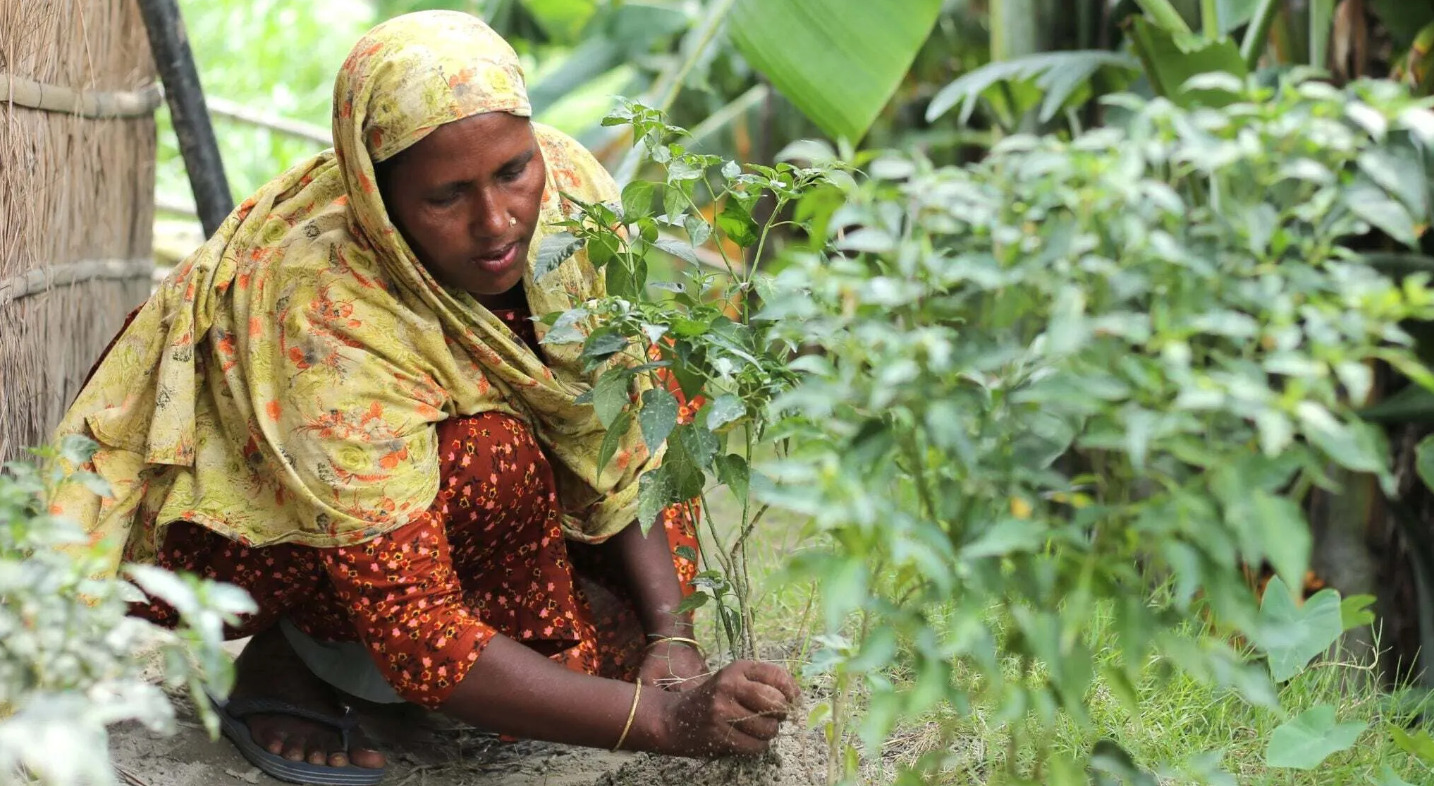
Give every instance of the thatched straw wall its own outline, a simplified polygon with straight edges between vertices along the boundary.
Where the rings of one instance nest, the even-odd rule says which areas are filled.
[[[135,0],[0,0],[0,461],[15,457],[24,447],[45,442],[97,356],[131,309],[143,301],[149,290],[156,129],[151,111],[155,79],[146,36]]]

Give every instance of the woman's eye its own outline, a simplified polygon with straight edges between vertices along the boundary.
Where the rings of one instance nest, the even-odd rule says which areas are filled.
[[[432,206],[443,207],[450,206],[458,201],[460,195],[456,188],[455,190],[444,192],[443,193],[429,196],[427,200]]]
[[[504,182],[511,182],[515,181],[522,175],[527,166],[512,166],[504,169],[499,172],[499,179]]]

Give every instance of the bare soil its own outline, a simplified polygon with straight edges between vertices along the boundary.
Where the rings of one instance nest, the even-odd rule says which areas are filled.
[[[364,727],[390,757],[386,786],[668,786],[815,786],[822,782],[822,742],[815,734],[788,733],[779,738],[772,752],[762,757],[705,761],[639,754],[618,753],[528,741],[503,742],[495,735],[465,727],[437,715],[407,708],[398,712],[364,713]],[[191,708],[180,702],[180,732],[172,737],[159,737],[132,723],[111,730],[111,756],[128,786],[273,786],[278,783],[248,763],[226,739],[211,742]]]
[[[504,742],[494,735],[413,706],[374,706],[357,707],[363,727],[390,759],[384,786],[814,786],[824,781],[824,743],[816,733],[793,731],[790,725],[767,756],[709,761],[604,751],[528,741]],[[111,730],[110,754],[126,786],[275,786],[283,782],[269,778],[243,758],[225,738],[211,742],[193,708],[182,698],[174,698],[180,731],[172,737],[156,736],[137,724],[124,724]]]

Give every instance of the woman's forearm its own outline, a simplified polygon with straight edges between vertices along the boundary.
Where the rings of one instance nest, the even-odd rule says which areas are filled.
[[[612,551],[621,564],[629,586],[629,590],[645,632],[653,636],[692,636],[691,614],[681,615],[677,611],[683,599],[683,593],[677,573],[667,533],[660,523],[654,525],[644,537],[638,523],[634,522],[609,540],[603,547]]]
[[[481,728],[517,737],[590,747],[611,748],[618,742],[633,704],[635,684],[577,673],[500,634],[492,639],[439,711]],[[652,686],[645,686],[622,749],[665,753],[670,748],[665,721],[673,695]]]

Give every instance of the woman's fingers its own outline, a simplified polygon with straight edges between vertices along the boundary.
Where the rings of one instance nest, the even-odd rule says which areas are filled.
[[[742,666],[742,673],[747,679],[773,687],[784,696],[786,704],[794,704],[800,696],[800,691],[796,682],[788,672],[775,664],[757,661],[743,661]]]
[[[740,706],[750,714],[776,718],[778,720],[785,720],[790,705],[785,695],[776,688],[760,682],[744,681],[734,686],[732,696]]]
[[[759,715],[752,715],[732,721],[734,727],[738,728],[749,736],[768,743],[778,735],[780,728],[780,719]]]

